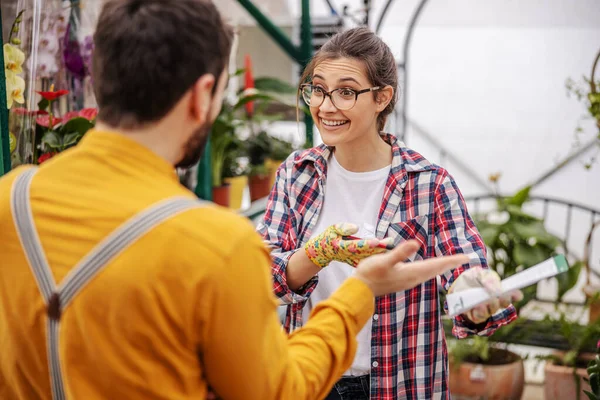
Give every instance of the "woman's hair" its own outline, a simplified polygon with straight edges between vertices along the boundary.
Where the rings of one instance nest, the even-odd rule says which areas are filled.
[[[300,85],[311,80],[315,67],[323,61],[341,58],[350,58],[360,61],[364,64],[367,77],[372,85],[383,87],[390,85],[395,92],[391,100],[384,110],[378,115],[377,124],[378,131],[383,131],[388,116],[394,109],[397,100],[398,76],[396,62],[390,48],[376,34],[366,27],[358,27],[341,32],[330,38],[317,52],[305,68],[300,80]],[[377,99],[377,92],[373,92],[374,98]]]

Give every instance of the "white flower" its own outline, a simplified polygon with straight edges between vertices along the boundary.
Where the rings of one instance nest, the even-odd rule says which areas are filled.
[[[21,104],[25,103],[24,97],[25,83],[24,79],[11,71],[5,69],[6,79],[7,105],[7,108],[10,109],[14,102]]]
[[[56,56],[52,54],[45,52],[41,52],[38,54],[37,67],[37,71],[38,77],[45,78],[49,78],[56,74],[59,69],[58,64],[56,60]]]

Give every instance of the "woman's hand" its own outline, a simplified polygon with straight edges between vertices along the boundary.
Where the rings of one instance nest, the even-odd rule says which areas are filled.
[[[304,247],[306,253],[308,257],[313,263],[321,268],[325,267],[332,261],[339,261],[350,265],[356,267],[361,260],[372,255],[382,253],[392,248],[393,240],[388,238],[382,240],[376,239],[358,239],[350,236],[359,231],[356,225],[348,223],[342,223],[328,227],[324,232],[310,240]]]
[[[520,301],[523,297],[522,292],[518,290],[502,295],[501,296],[502,289],[500,277],[494,270],[475,267],[462,272],[447,293],[457,292],[473,288],[484,288],[489,294],[491,298],[488,302],[481,304],[464,314],[466,318],[476,324],[482,323],[486,321],[499,310],[507,307],[514,302]]]

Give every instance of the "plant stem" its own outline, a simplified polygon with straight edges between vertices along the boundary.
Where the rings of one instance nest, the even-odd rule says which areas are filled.
[[[25,10],[26,9],[22,9],[17,15],[11,27],[11,29],[9,35],[8,42],[6,43],[11,43],[13,34],[14,31],[16,26],[20,23],[20,19]]]

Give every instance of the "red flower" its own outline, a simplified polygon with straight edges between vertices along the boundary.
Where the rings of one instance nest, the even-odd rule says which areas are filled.
[[[66,123],[72,119],[77,117],[81,117],[86,119],[90,121],[94,120],[99,111],[95,108],[86,108],[79,111],[71,111],[66,113],[62,116],[62,120],[63,124]]]
[[[46,92],[38,91],[36,92],[39,94],[45,99],[48,101],[53,101],[60,97],[61,97],[69,93],[69,91],[67,90],[62,90],[54,91],[52,87],[51,90]]]
[[[246,54],[244,63],[245,71],[245,82],[244,89],[246,90],[254,88],[254,80],[252,72],[252,63],[249,54]],[[250,101],[245,104],[246,111],[248,118],[252,118],[254,111],[254,101]]]
[[[87,119],[91,121],[95,119],[98,113],[98,109],[96,108],[85,108],[79,111],[79,116]]]
[[[49,115],[43,115],[36,118],[36,123],[41,126],[46,128],[50,128],[50,129],[62,122],[62,119],[58,117],[53,117],[52,120],[52,125],[50,125],[50,119]]]
[[[72,111],[65,113],[62,117],[62,122],[65,123],[71,120],[72,119],[80,116],[78,111]]]
[[[56,152],[49,152],[41,155],[38,159],[38,164],[41,164],[51,158],[57,154],[59,154]]]

